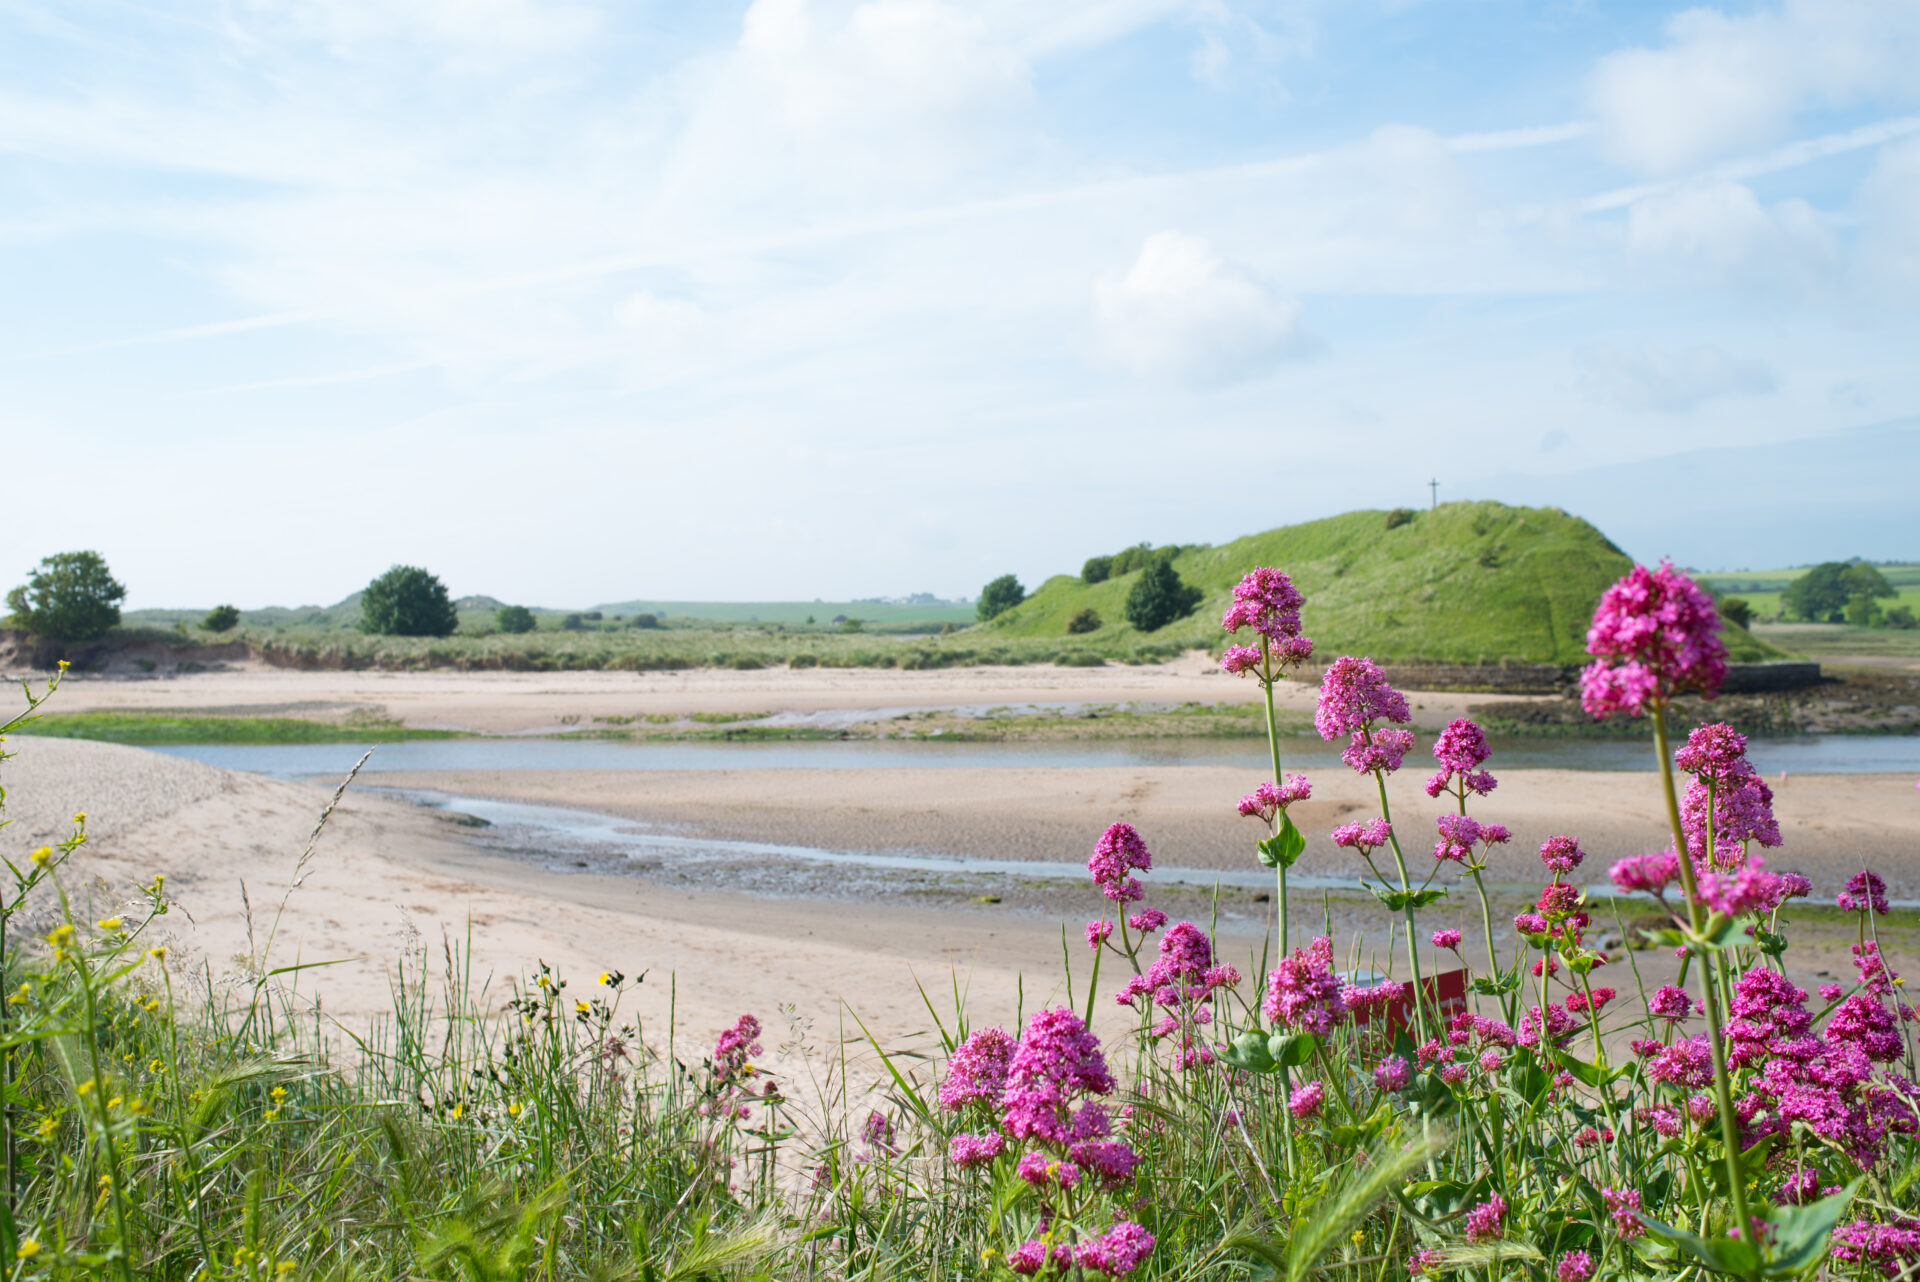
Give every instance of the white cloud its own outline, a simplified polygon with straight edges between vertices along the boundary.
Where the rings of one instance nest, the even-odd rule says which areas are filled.
[[[1840,265],[1840,251],[1832,233],[1807,201],[1793,197],[1766,207],[1745,184],[1723,181],[1687,185],[1642,197],[1629,207],[1625,242],[1631,252],[1660,260],[1662,271],[1680,270],[1692,275],[1734,284],[1817,294],[1830,285]]]
[[[1775,390],[1778,381],[1765,361],[1735,356],[1710,345],[1667,350],[1647,345],[1631,347],[1596,345],[1580,348],[1574,356],[1581,369],[1580,386],[1594,399],[1633,412],[1685,413],[1714,398],[1739,395],[1759,395]]]
[[[1204,238],[1166,230],[1148,238],[1125,276],[1101,279],[1095,287],[1095,311],[1110,355],[1137,375],[1204,384],[1225,383],[1261,374],[1281,363],[1311,353],[1317,343],[1301,329],[1299,304],[1279,297],[1245,271],[1219,257]]]
[[[1862,288],[1868,295],[1912,304],[1920,287],[1920,140],[1885,149],[1859,190],[1857,204],[1862,219],[1857,267]]]
[[[1767,143],[1781,135],[1799,112],[1819,106],[1848,106],[1882,97],[1911,101],[1920,85],[1912,71],[1920,56],[1920,6],[1909,0],[1791,0],[1734,17],[1712,8],[1689,9],[1668,22],[1666,42],[1659,47],[1622,50],[1600,59],[1590,83],[1590,100],[1600,122],[1603,148],[1615,159],[1644,171],[1671,174],[1735,149]]]

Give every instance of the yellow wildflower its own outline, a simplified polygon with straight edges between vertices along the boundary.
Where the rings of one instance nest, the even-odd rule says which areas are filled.
[[[98,929],[109,931],[120,929],[123,920],[118,916],[105,917],[97,922]]]
[[[598,982],[600,986],[609,986],[612,981],[611,972],[607,972],[603,971],[598,978]]]
[[[576,1000],[575,1007],[576,1013],[585,1014],[589,1012],[589,1006],[587,1002],[583,1000]]]
[[[282,1086],[276,1086],[270,1092],[270,1097],[277,1102],[285,1099],[288,1093],[286,1089]]]
[[[517,1100],[509,1103],[506,1110],[509,1116],[516,1117],[522,1112],[522,1106]]]
[[[464,1115],[464,1105],[457,1103],[449,1110],[448,1117],[452,1120],[460,1120]]]
[[[36,865],[45,866],[52,860],[53,852],[51,846],[42,846],[31,852],[31,859]]]
[[[148,956],[156,960],[164,960],[167,954],[167,948],[163,945],[148,949]]]
[[[264,1112],[263,1116],[263,1120],[270,1123],[276,1121],[279,1115],[279,1111],[275,1109],[269,1109]]]
[[[149,1073],[159,1074],[166,1072],[166,1067],[163,1061],[158,1058],[149,1061],[148,1068]]]
[[[76,1093],[81,1096],[85,1097],[91,1094],[95,1086],[95,1081],[91,1078],[79,1084],[76,1088]]]
[[[42,1249],[41,1244],[35,1239],[31,1237],[20,1239],[16,1253],[18,1259],[29,1260],[38,1256]]]
[[[87,817],[87,812],[81,811],[75,813],[72,818],[72,822],[76,824],[83,824]]]
[[[298,1265],[293,1261],[281,1261],[276,1264],[276,1273],[283,1276],[293,1271]]]
[[[57,1132],[58,1126],[57,1119],[51,1115],[42,1119],[36,1131],[36,1137],[43,1141],[51,1140]]]

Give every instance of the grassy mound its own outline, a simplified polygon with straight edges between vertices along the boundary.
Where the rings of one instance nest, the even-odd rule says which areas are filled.
[[[1572,664],[1586,661],[1585,632],[1602,589],[1630,568],[1632,561],[1591,524],[1556,508],[1518,508],[1494,502],[1461,502],[1418,513],[1390,530],[1386,511],[1364,510],[1251,535],[1222,546],[1184,550],[1172,562],[1183,581],[1207,593],[1196,612],[1151,634],[1154,639],[1186,639],[1195,645],[1216,649],[1223,639],[1217,623],[1240,576],[1258,564],[1286,569],[1308,599],[1304,620],[1319,654],[1362,653],[1383,661],[1482,664],[1510,662]],[[1019,637],[1066,636],[1068,621],[1082,610],[1094,610],[1103,626],[1075,641],[1101,647],[1140,636],[1125,620],[1125,600],[1141,570],[1090,586],[1075,576],[1054,576],[1022,604],[989,623],[986,630]],[[1780,651],[1730,627],[1726,637],[1736,660],[1779,657]]]

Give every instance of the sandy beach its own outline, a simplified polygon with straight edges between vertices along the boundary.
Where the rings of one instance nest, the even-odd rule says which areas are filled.
[[[347,960],[300,979],[348,1026],[387,1008],[389,974],[407,952],[465,940],[496,991],[542,959],[585,986],[605,967],[650,974],[636,1001],[656,1028],[672,1008],[680,1033],[703,1039],[747,1009],[771,1021],[784,1004],[835,1030],[849,1007],[885,1038],[911,1037],[929,1026],[917,984],[942,993],[964,984],[974,1019],[1005,1020],[1059,993],[1062,925],[1074,937],[1102,903],[1082,881],[995,874],[965,878],[846,873],[777,856],[710,863],[572,856],[468,827],[406,795],[499,799],[616,817],[647,833],[837,851],[1081,865],[1100,830],[1117,819],[1137,824],[1164,866],[1242,874],[1216,906],[1201,886],[1152,891],[1175,916],[1220,913],[1222,949],[1240,959],[1259,943],[1272,908],[1250,873],[1258,826],[1233,813],[1256,774],[1218,766],[968,767],[927,769],[443,770],[363,776],[334,817],[298,890],[286,889],[330,786],[227,771],[137,748],[19,737],[1,773],[13,825],[0,830],[0,849],[12,857],[65,833],[71,812],[86,809],[91,840],[73,867],[74,884],[101,912],[126,900],[132,885],[163,871],[180,909],[162,924],[176,944],[174,962],[238,982],[260,966],[259,947],[284,893],[287,906],[271,962]],[[1250,698],[1258,689],[1173,663],[1159,668],[554,675],[219,672],[157,680],[73,680],[58,694],[59,708],[202,708],[234,713],[323,716],[371,706],[408,723],[512,733],[613,712],[914,706],[1076,699]],[[1920,899],[1920,797],[1908,775],[1809,774],[1771,779],[1786,843],[1771,865],[1806,872],[1826,896],[1865,862],[1883,872],[1897,898]],[[1653,773],[1511,769],[1475,813],[1510,826],[1515,840],[1491,864],[1490,880],[1510,898],[1538,886],[1537,844],[1552,832],[1577,834],[1591,856],[1582,878],[1599,883],[1612,859],[1664,845],[1665,822]],[[1364,872],[1326,836],[1335,824],[1379,813],[1370,780],[1323,768],[1296,817],[1310,840],[1296,877],[1352,879]],[[1418,878],[1430,866],[1434,819],[1445,807],[1423,793],[1413,764],[1389,786],[1396,821]],[[1331,907],[1342,941],[1375,951],[1392,946],[1384,915],[1364,896],[1340,892]],[[1474,696],[1415,696],[1424,720],[1458,713]],[[1429,909],[1433,924],[1473,925],[1465,897]],[[1296,899],[1295,930],[1318,925],[1320,895]],[[1304,712],[1312,694],[1303,687],[1284,694]]]

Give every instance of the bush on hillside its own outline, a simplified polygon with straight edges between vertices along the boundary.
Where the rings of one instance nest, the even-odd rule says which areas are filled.
[[[1014,574],[1005,574],[989,582],[983,589],[976,607],[977,617],[982,621],[987,621],[1022,603],[1027,593]]]
[[[1192,612],[1205,596],[1201,589],[1184,584],[1167,560],[1156,560],[1147,565],[1129,592],[1125,606],[1128,622],[1142,632],[1152,632]]]
[[[1108,556],[1096,556],[1089,559],[1084,563],[1081,578],[1088,585],[1100,583],[1111,577],[1114,557]]]
[[[1096,611],[1087,607],[1075,613],[1068,621],[1066,631],[1070,634],[1083,634],[1097,631],[1102,625],[1102,619]]]
[[[1717,609],[1722,619],[1742,629],[1750,628],[1754,612],[1750,602],[1740,597],[1727,597],[1717,602]]]
[[[234,605],[224,604],[215,607],[204,616],[201,622],[201,627],[208,632],[221,633],[230,631],[240,623],[240,612]]]
[[[15,625],[46,639],[65,642],[83,642],[97,640],[120,623],[119,603],[127,595],[125,586],[113,578],[103,557],[93,550],[52,554],[42,560],[36,569],[29,571],[28,583],[14,588],[6,598]]]
[[[1903,604],[1887,610],[1884,616],[1884,622],[1887,627],[1902,630],[1910,630],[1920,626],[1913,609]]]
[[[534,631],[537,625],[534,615],[528,608],[520,605],[507,605],[499,608],[495,614],[495,624],[500,632],[512,634],[522,634]]]
[[[1135,572],[1151,564],[1169,562],[1179,555],[1183,550],[1180,545],[1168,545],[1157,548],[1144,542],[1121,551],[1112,558],[1111,575],[1116,578]]]
[[[661,626],[659,618],[656,614],[643,612],[635,615],[628,626],[637,629],[655,629]]]
[[[417,637],[446,637],[454,632],[458,624],[457,611],[442,580],[421,567],[396,565],[370,582],[362,596],[362,631],[378,635]]]
[[[1390,511],[1386,517],[1385,526],[1389,531],[1411,523],[1416,518],[1413,510],[1401,506]]]
[[[563,617],[560,627],[566,631],[580,631],[585,629],[585,618],[580,612],[570,613]]]

